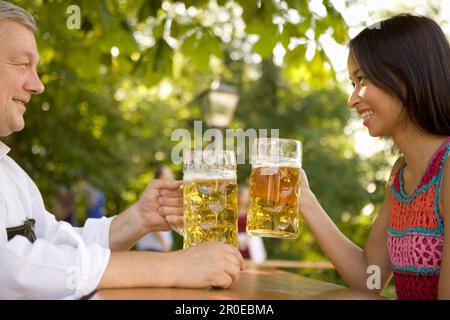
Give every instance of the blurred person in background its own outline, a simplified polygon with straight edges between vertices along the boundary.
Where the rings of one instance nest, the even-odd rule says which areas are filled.
[[[263,241],[261,237],[250,235],[246,232],[247,215],[250,202],[249,191],[248,187],[240,185],[238,189],[238,235],[239,249],[244,259],[249,259],[253,262],[257,263],[261,263],[266,260],[267,256]]]

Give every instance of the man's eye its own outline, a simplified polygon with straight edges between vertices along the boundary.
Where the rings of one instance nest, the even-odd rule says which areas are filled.
[[[30,65],[30,63],[19,63],[15,64],[15,65],[23,69],[25,69],[29,67]]]

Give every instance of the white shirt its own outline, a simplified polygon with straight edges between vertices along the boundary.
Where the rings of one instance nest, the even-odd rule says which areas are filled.
[[[267,256],[263,241],[261,237],[249,235],[248,242],[249,253],[252,261],[256,263],[262,263],[267,260]]]
[[[75,228],[65,222],[57,222],[53,215],[46,211],[41,195],[37,187],[31,179],[7,154],[10,149],[0,141],[0,299],[77,299],[90,293],[97,287],[108,263],[110,255],[109,242],[109,230],[112,218],[88,219],[83,228]],[[35,231],[37,240],[33,243],[22,236],[16,236],[8,242],[6,228],[22,225],[26,218],[32,218],[36,220]]]
[[[149,234],[140,239],[136,244],[137,251],[138,250],[162,251],[164,250],[164,248],[159,239],[155,233],[149,233]],[[162,231],[164,232],[159,232],[160,235],[169,249],[170,250],[172,246],[173,242],[172,232],[170,231]]]

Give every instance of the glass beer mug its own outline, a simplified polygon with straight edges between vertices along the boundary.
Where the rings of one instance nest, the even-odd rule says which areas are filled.
[[[302,146],[300,141],[274,138],[261,138],[254,141],[251,153],[251,158],[252,170],[250,180],[250,199],[251,203],[247,219],[247,231],[249,234],[266,237],[293,239],[297,237],[300,216],[298,210],[300,186],[300,172],[302,157]]]
[[[221,241],[237,247],[238,218],[237,211],[237,188],[236,165],[235,153],[231,151],[200,150],[191,152],[183,160],[184,164],[183,175],[183,192],[184,238],[183,249],[200,243],[210,241]]]

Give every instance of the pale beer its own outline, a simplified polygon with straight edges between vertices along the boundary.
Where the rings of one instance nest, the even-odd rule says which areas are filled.
[[[238,246],[237,237],[238,228],[237,227],[238,216],[237,211],[237,182],[234,158],[234,152],[227,151],[225,162],[214,164],[211,160],[207,152],[203,152],[195,157],[209,157],[208,161],[204,159],[199,160],[189,166],[185,162],[183,190],[184,236],[184,242],[183,247],[186,248],[201,243],[211,241],[218,241],[227,243],[236,247]],[[205,164],[201,162],[205,160]]]
[[[183,188],[184,198],[184,232],[185,236],[184,243],[184,248],[200,243],[210,241],[221,241],[237,247],[237,185],[236,180],[206,179],[204,180],[196,180],[186,181]]]

